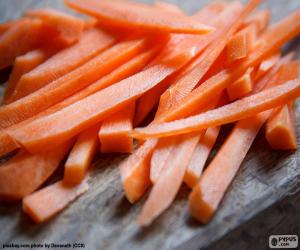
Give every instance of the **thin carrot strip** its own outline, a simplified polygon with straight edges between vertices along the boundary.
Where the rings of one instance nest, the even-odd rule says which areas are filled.
[[[90,188],[86,180],[79,185],[75,186],[67,186],[61,181],[59,181],[30,195],[26,196],[23,200],[23,210],[26,214],[30,216],[33,221],[37,223],[41,223],[49,219],[55,215],[66,207],[77,198]]]
[[[15,129],[19,128],[28,123],[40,117],[51,114],[68,106],[100,90],[126,78],[137,72],[142,69],[157,52],[157,48],[154,48],[141,54],[132,59],[128,62],[122,65],[104,77],[92,84],[86,88],[73,95],[40,113],[39,114],[14,125],[6,129]],[[20,147],[18,143],[4,131],[0,131],[0,157]]]
[[[193,188],[197,183],[201,175],[209,155],[215,143],[220,131],[220,127],[214,127],[212,128],[208,128],[202,138],[201,138],[194,151],[185,173],[184,180],[188,187]]]
[[[268,142],[273,149],[282,150],[297,150],[297,139],[295,127],[295,112],[294,103],[289,103],[277,109],[267,122],[266,127],[266,138]]]
[[[109,73],[114,69],[132,58],[147,48],[147,39],[138,39],[140,40],[125,41],[118,44],[105,51],[76,69],[52,82],[40,89],[14,102],[0,108],[0,127],[5,128],[24,120],[50,107],[69,96],[86,87],[105,75]]]
[[[81,12],[95,17],[101,21],[101,22],[113,27],[136,28],[140,28],[144,30],[150,30],[174,33],[185,33],[204,34],[214,30],[210,26],[201,24],[186,16],[180,14],[176,14],[173,12],[160,10],[156,7],[140,3],[135,3],[128,1],[117,1],[113,2],[105,0],[99,2],[91,0],[86,1],[78,0],[66,0],[65,3],[70,7]]]
[[[67,141],[66,143],[62,144],[55,148],[51,151],[38,154],[30,154],[24,151],[20,151],[18,154],[8,161],[3,164],[0,169],[0,195],[1,199],[12,200],[16,200],[20,199],[36,190],[39,186],[40,187],[57,168],[59,164],[71,147],[72,143]]]
[[[234,100],[239,99],[245,96],[250,93],[253,89],[252,75],[253,68],[251,68],[245,72],[245,74],[233,83],[227,87],[227,92],[230,100]]]
[[[25,13],[27,16],[40,19],[50,26],[53,26],[60,33],[60,37],[64,40],[66,44],[70,44],[77,41],[80,37],[82,33],[84,26],[84,21],[81,19],[62,12],[53,9],[47,8],[43,9],[35,9],[27,10]]]
[[[17,86],[11,99],[12,102],[31,93],[56,80],[75,69],[87,62],[101,52],[106,49],[110,46],[115,42],[115,38],[108,34],[100,30],[96,29],[85,31],[78,43],[61,51],[43,63],[33,70],[22,76],[20,80],[17,84]]]
[[[88,168],[89,167],[98,147],[98,136],[97,136],[99,129],[99,125],[90,128],[78,135],[75,144],[72,149],[65,164],[64,177],[63,181],[68,185],[72,185],[79,184],[84,178]]]
[[[129,136],[128,132],[133,129],[133,119],[135,108],[135,103],[131,103],[118,112],[102,122],[102,126],[101,127],[98,134],[100,140],[101,146],[101,152],[106,153],[118,152],[119,153],[131,153],[133,149],[133,139]]]
[[[271,56],[265,60],[262,61],[258,67],[258,68],[255,74],[255,79],[258,80],[263,76],[279,61],[280,57],[280,53],[275,53],[275,54]]]
[[[189,197],[189,208],[191,215],[203,223],[207,223],[211,219],[219,205],[223,197],[225,192],[232,181],[260,129],[271,114],[271,110],[269,110],[248,119],[239,121],[231,132],[229,136],[213,160],[204,172],[199,181],[194,187],[192,192]],[[273,78],[264,88],[268,88],[294,78],[298,75],[295,69],[285,65],[279,72],[272,72],[267,75],[266,79]],[[261,84],[257,84],[254,92],[260,91]]]

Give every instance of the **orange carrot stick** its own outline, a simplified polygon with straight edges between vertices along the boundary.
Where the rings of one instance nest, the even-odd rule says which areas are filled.
[[[272,111],[266,111],[248,119],[239,121],[231,132],[229,136],[213,160],[204,172],[196,186],[195,185],[189,199],[189,208],[191,215],[203,223],[207,223],[212,217],[216,211],[224,194],[237,172],[251,145],[260,129],[269,116]],[[266,80],[272,78],[264,88],[276,85],[288,80],[292,79],[298,75],[294,67],[291,70],[289,66],[284,66],[280,72],[271,72],[266,76]],[[261,84],[257,84],[254,92],[260,91]],[[283,60],[289,60],[288,58]]]
[[[251,68],[245,72],[245,74],[233,83],[227,87],[227,91],[229,98],[231,101],[234,100],[239,99],[245,96],[250,93],[253,89],[252,76],[251,76],[253,69],[254,68]]]
[[[159,215],[166,209],[168,208],[174,199],[182,183],[184,176],[185,171],[189,161],[196,146],[199,138],[192,135],[184,135],[180,137],[178,142],[174,148],[168,159],[168,163],[169,167],[164,171],[157,181],[153,187],[147,200],[146,201],[138,218],[138,223],[143,226],[147,226]]]
[[[27,16],[40,19],[50,26],[55,28],[60,34],[60,38],[64,40],[66,44],[70,44],[77,41],[80,37],[84,27],[84,21],[81,19],[62,12],[53,9],[47,8],[43,9],[34,9],[28,10],[25,12]]]
[[[13,26],[23,21],[23,18],[19,18],[21,19],[6,21],[8,22],[2,23],[0,25],[0,36],[4,34],[7,31]]]
[[[115,38],[108,34],[104,32],[97,29],[93,29],[85,32],[79,42],[61,51],[33,70],[21,77],[20,81],[18,83],[11,100],[12,101],[16,100],[33,92],[34,91],[39,89],[47,84],[56,80],[62,76],[68,73],[87,62],[101,52],[110,46],[115,42]]]
[[[211,127],[218,126],[240,120],[264,111],[286,103],[291,100],[293,100],[300,96],[300,79],[296,79],[286,83],[281,86],[275,87],[236,101],[232,103],[211,111],[184,119],[178,120],[177,121],[150,125],[146,128],[136,129],[132,134],[133,137],[140,139],[145,139],[153,137],[161,137],[172,136],[174,135],[188,133]]]
[[[256,27],[258,32],[257,36],[258,35],[264,32],[268,26],[270,19],[271,15],[271,11],[267,9],[265,10],[261,10],[254,13],[248,17],[247,18],[244,22],[242,26],[243,29],[246,26],[253,25],[253,23]]]
[[[27,18],[23,18],[23,19],[16,23],[0,37],[0,52],[1,56],[0,61],[0,69],[2,69],[11,65],[12,65],[16,57],[29,51],[40,45],[43,41],[47,41],[48,39],[53,37],[57,35],[55,31],[48,28],[44,25],[42,21],[38,20],[32,20]]]
[[[41,186],[55,170],[58,166],[61,161],[69,150],[72,144],[71,142],[67,142],[61,145],[60,145],[51,151],[39,154],[33,155],[28,153],[24,151],[20,151],[17,155],[2,165],[0,169],[0,198],[8,200],[18,200],[31,193]]]
[[[258,68],[255,75],[255,79],[258,80],[263,76],[279,61],[280,57],[280,53],[277,53],[262,61],[258,67]]]
[[[3,128],[10,126],[35,115],[40,112],[93,83],[100,78],[109,73],[114,69],[140,53],[147,48],[147,39],[139,39],[141,40],[125,41],[116,45],[105,51],[76,69],[36,91],[14,102],[0,108],[0,127]]]
[[[101,152],[106,153],[118,152],[119,153],[131,153],[133,149],[133,139],[129,136],[128,132],[133,129],[133,119],[135,107],[135,103],[131,103],[118,112],[107,119],[103,121],[103,122],[98,134],[100,140],[101,146]]]
[[[188,17],[180,14],[175,14],[174,12],[159,10],[158,8],[148,5],[139,3],[135,3],[127,1],[115,1],[113,2],[106,0],[99,2],[91,0],[86,1],[78,0],[66,0],[65,3],[70,7],[76,10],[95,17],[101,21],[101,22],[111,26],[129,28],[139,28],[145,30],[150,30],[174,33],[187,33],[204,34],[213,30],[212,27],[199,23]],[[153,19],[154,15],[156,19]]]
[[[96,153],[96,150],[98,146],[98,139],[97,135],[99,130],[99,126],[95,126],[88,129],[80,134],[79,135],[71,151],[65,164],[64,178],[63,180],[65,184],[70,185],[79,184],[84,178],[88,168],[90,165],[93,158]]]
[[[294,103],[289,103],[277,109],[267,122],[266,127],[266,138],[268,142],[273,149],[282,150],[297,150],[297,139],[295,127],[295,114]]]
[[[187,167],[184,178],[184,182],[191,188],[193,188],[197,183],[201,175],[209,155],[215,143],[220,131],[220,127],[215,127],[211,128],[208,128],[203,136],[200,140],[195,149],[193,153],[190,161]]]
[[[24,125],[40,117],[51,114],[80,100],[114,83],[122,80],[128,77],[142,69],[157,52],[157,48],[153,49],[145,52],[132,59],[128,62],[113,71],[109,74],[92,84],[86,88],[73,95],[40,113],[20,123],[13,125],[7,129],[15,129]],[[18,148],[19,148],[19,144],[3,130],[0,130],[0,156],[2,156]]]
[[[55,215],[66,207],[77,198],[89,189],[88,183],[85,181],[77,186],[67,186],[61,181],[59,181],[30,195],[26,196],[23,200],[23,211],[30,216],[33,221],[37,223],[41,223],[49,219]]]

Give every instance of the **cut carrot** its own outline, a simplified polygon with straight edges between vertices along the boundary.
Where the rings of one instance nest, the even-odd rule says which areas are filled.
[[[23,125],[32,121],[40,117],[51,114],[80,100],[114,83],[122,80],[128,77],[142,69],[148,62],[157,52],[157,48],[153,49],[145,52],[132,59],[128,62],[113,71],[109,74],[82,90],[59,103],[32,117],[20,123],[14,125],[7,129],[16,129],[23,126]],[[4,131],[2,130],[0,133],[0,156],[2,156],[18,148],[19,148],[19,144]]]
[[[243,28],[246,26],[253,25],[253,23],[256,27],[258,32],[257,36],[258,35],[265,31],[268,25],[270,20],[271,14],[270,10],[262,10],[254,13],[248,17],[247,18],[244,22],[243,26],[241,27]]]
[[[227,92],[230,100],[234,100],[239,99],[245,96],[251,92],[253,88],[252,78],[251,74],[253,70],[253,68],[248,69],[245,74],[233,83],[227,87]]]
[[[84,21],[81,19],[53,9],[47,8],[43,9],[35,9],[27,10],[26,13],[27,16],[40,19],[50,26],[55,28],[60,34],[60,38],[64,40],[66,44],[70,44],[76,42],[80,37],[82,33],[84,26]]]
[[[89,189],[87,181],[82,182],[79,186],[67,186],[61,181],[59,181],[30,195],[26,196],[23,200],[23,211],[30,216],[33,221],[37,223],[41,223],[49,219],[55,215],[66,207],[77,198]]]
[[[184,176],[186,168],[189,162],[193,152],[198,142],[199,138],[192,135],[183,135],[176,144],[168,159],[168,166],[159,177],[157,181],[153,187],[147,200],[146,201],[138,218],[138,222],[140,225],[147,226],[159,215],[167,208],[168,208],[174,199],[182,183]]]
[[[116,1],[112,2],[108,0],[98,1],[88,0],[66,0],[65,3],[70,7],[81,12],[95,17],[107,25],[126,28],[139,28],[145,30],[179,33],[187,33],[202,34],[207,33],[213,30],[213,28],[195,21],[188,17],[180,14],[176,14],[173,12],[160,10],[154,6],[126,1]],[[154,15],[156,19],[153,19]]]
[[[133,149],[133,139],[129,136],[128,132],[133,129],[133,119],[135,108],[135,103],[131,103],[118,112],[107,119],[103,121],[103,122],[98,135],[100,140],[101,146],[101,152],[106,153],[118,152],[119,153],[131,153]]]
[[[0,63],[0,69],[2,69],[11,65],[12,65],[16,57],[29,51],[40,45],[44,41],[57,35],[55,31],[48,28],[44,25],[42,21],[38,20],[33,20],[26,18],[24,18],[15,24],[0,37],[0,52],[1,56]]]
[[[193,153],[190,161],[186,170],[184,178],[184,182],[191,188],[193,188],[197,183],[201,175],[209,155],[215,143],[220,131],[220,127],[215,127],[211,128],[208,128],[203,136],[200,140],[195,149]]]
[[[13,26],[23,21],[23,18],[19,18],[21,19],[6,21],[8,22],[2,23],[0,25],[0,36],[4,34],[7,31]]]
[[[148,47],[147,39],[139,39],[141,40],[125,41],[114,46],[87,62],[78,68],[38,90],[14,102],[0,108],[0,127],[5,128],[31,117],[71,95],[91,84],[100,78],[109,73],[114,69],[140,53]]]
[[[85,32],[79,42],[61,51],[33,70],[21,77],[20,81],[19,81],[12,97],[12,101],[16,100],[33,92],[34,91],[39,89],[49,83],[56,80],[60,77],[70,72],[74,69],[80,66],[110,46],[115,42],[115,38],[108,34],[100,30],[96,29],[92,29]]]
[[[145,139],[153,137],[162,137],[193,132],[208,128],[225,124],[240,120],[283,104],[300,96],[300,79],[296,79],[288,82],[280,86],[269,89],[256,94],[236,101],[232,103],[211,111],[184,119],[171,122],[150,125],[146,128],[136,129],[132,134],[133,137],[140,139]]]
[[[279,61],[280,57],[280,53],[277,53],[262,61],[258,67],[258,68],[255,75],[255,80],[258,80],[264,75]]]
[[[268,142],[273,149],[282,150],[297,150],[297,139],[295,127],[295,114],[294,103],[284,105],[283,107],[277,109],[267,122],[266,129],[266,138]]]
[[[169,3],[161,1],[155,1],[154,6],[162,10],[168,11],[175,14],[185,15],[185,14],[182,9],[181,9],[176,5]]]
[[[120,110],[128,104],[153,87],[166,77],[173,69],[161,65],[151,67],[145,70],[109,87],[85,98],[53,114],[35,120],[21,127],[14,130],[9,130],[9,134],[14,138],[19,138],[16,140],[22,143],[30,152],[39,151],[43,148],[49,146],[55,142],[64,141],[107,118],[114,113]]]
[[[80,134],[77,139],[71,151],[65,164],[64,178],[63,180],[65,184],[70,185],[79,184],[84,178],[88,168],[89,167],[98,147],[98,136],[97,136],[99,129],[99,125],[88,129]]]
[[[0,169],[0,198],[8,200],[15,200],[20,199],[36,190],[37,188],[41,186],[55,170],[58,166],[61,161],[69,150],[72,144],[71,142],[67,142],[60,145],[51,151],[39,154],[33,155],[28,153],[24,151],[20,151],[18,154],[8,161],[3,164]]]

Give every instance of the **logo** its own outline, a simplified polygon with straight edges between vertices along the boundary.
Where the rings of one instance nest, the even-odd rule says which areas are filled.
[[[272,248],[297,248],[298,246],[298,236],[296,235],[271,235],[269,238],[269,247]]]

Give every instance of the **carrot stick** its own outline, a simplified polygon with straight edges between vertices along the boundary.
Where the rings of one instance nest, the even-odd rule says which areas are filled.
[[[23,21],[23,18],[20,18],[16,20],[11,20],[4,23],[1,23],[0,26],[0,36],[2,35],[7,31],[13,26]]]
[[[135,107],[135,103],[131,103],[125,107],[121,110],[107,119],[103,121],[103,122],[98,134],[101,144],[101,152],[106,153],[118,152],[119,153],[131,153],[133,149],[133,139],[129,136],[128,132],[133,129],[133,119]]]
[[[32,20],[27,18],[23,18],[18,22],[16,23],[0,37],[0,52],[1,56],[0,61],[0,69],[2,69],[11,65],[12,65],[16,57],[29,51],[40,45],[44,41],[46,41],[50,38],[55,36],[56,32],[45,26],[42,21],[38,20]]]
[[[68,186],[64,185],[62,181],[59,181],[30,195],[26,196],[23,200],[23,210],[26,214],[30,216],[33,221],[37,223],[41,223],[49,219],[55,215],[66,207],[77,198],[89,189],[88,183],[85,181],[80,184],[81,185],[75,186]]]
[[[229,98],[231,101],[242,98],[243,97],[250,93],[253,89],[252,76],[251,76],[253,69],[254,68],[248,68],[250,69],[246,71],[245,74],[233,83],[227,87],[227,91]]]
[[[10,130],[9,134],[15,138],[31,152],[41,150],[41,145],[48,146],[55,142],[64,141],[79,133],[87,128],[96,124],[125,107],[129,103],[137,98],[146,91],[152,88],[167,76],[173,70],[165,66],[153,66],[143,71],[109,87],[85,98],[51,115],[37,119],[15,130]],[[28,131],[35,131],[33,133]]]
[[[115,42],[115,38],[108,34],[104,32],[97,29],[93,29],[85,32],[82,36],[78,43],[61,51],[43,63],[33,70],[22,76],[20,80],[17,84],[17,86],[11,99],[13,101],[25,96],[56,80],[87,62],[101,52],[106,49],[110,46]]]
[[[98,146],[98,139],[97,135],[99,130],[99,126],[97,125],[88,129],[80,134],[79,135],[71,151],[65,164],[64,178],[63,180],[65,184],[70,185],[79,184],[84,178],[88,168],[90,165],[93,158],[96,153],[96,150]]]
[[[139,40],[125,41],[118,44],[105,51],[76,69],[31,94],[14,102],[0,108],[0,127],[3,128],[10,126],[35,115],[87,86],[91,84],[100,78],[109,73],[114,69],[132,58],[147,48],[147,39],[141,39]]]
[[[270,19],[271,15],[271,11],[267,9],[266,10],[262,10],[258,11],[247,17],[242,26],[243,29],[246,25],[246,27],[254,24],[256,27],[258,32],[257,36],[258,35],[264,32],[268,26]]]
[[[184,178],[184,182],[191,188],[193,188],[197,183],[201,175],[209,155],[215,143],[220,131],[220,127],[213,127],[207,129],[197,145],[193,153],[190,161],[187,167]]]
[[[40,117],[51,114],[68,106],[110,85],[114,83],[122,80],[130,76],[143,68],[148,62],[157,52],[157,48],[153,48],[153,49],[145,52],[139,55],[132,59],[128,62],[113,71],[104,77],[92,84],[86,88],[73,95],[40,113],[39,114],[14,125],[6,129],[15,129],[19,128],[28,123]],[[2,156],[18,148],[19,148],[19,144],[3,130],[0,130],[0,156]]]
[[[289,103],[277,109],[267,122],[266,127],[266,138],[268,142],[273,149],[282,150],[297,150],[297,139],[295,127],[295,112],[294,103]]]
[[[174,199],[182,183],[187,165],[198,142],[199,138],[192,135],[183,135],[176,144],[173,150],[168,159],[168,163],[169,167],[164,171],[157,181],[153,187],[147,200],[146,201],[138,218],[138,223],[143,226],[147,226],[159,215],[166,209],[168,208]]]
[[[222,10],[216,3],[212,3],[200,11],[194,18],[200,21],[207,21],[209,24],[219,28],[216,32],[203,36],[172,35],[170,40],[166,47],[154,63],[161,63],[165,61],[169,58],[180,58],[183,61],[177,60],[177,62],[181,67],[197,55],[211,42],[217,39],[220,35],[219,29],[222,30],[228,20],[231,20],[240,14],[241,6],[236,3],[232,4],[222,12],[218,18],[213,18]],[[173,81],[175,77],[171,77],[153,88],[138,100],[136,111],[135,124],[140,124],[155,106],[161,96]],[[187,72],[196,66],[204,57],[199,58],[183,71]],[[193,51],[187,51],[187,48],[193,48]],[[173,59],[173,66],[175,64]]]
[[[258,80],[263,76],[279,61],[280,57],[280,53],[275,53],[275,54],[271,56],[265,60],[262,61],[258,67],[258,68],[255,75],[255,79]]]
[[[30,154],[22,150],[18,154],[8,161],[3,164],[0,169],[0,195],[1,199],[10,200],[16,200],[20,199],[36,190],[39,186],[40,187],[57,168],[59,164],[69,150],[72,144],[71,142],[66,142],[50,151],[39,154]]]
[[[211,111],[184,119],[178,120],[177,121],[150,125],[146,128],[136,129],[132,134],[133,138],[144,139],[155,137],[161,137],[172,136],[174,135],[188,133],[211,127],[218,126],[240,120],[283,104],[300,96],[300,79],[296,79],[286,83],[281,86],[275,87],[236,101],[232,103]]]
[[[105,0],[100,2],[91,0],[86,1],[78,0],[66,0],[65,3],[70,7],[81,12],[95,17],[101,21],[101,22],[114,27],[133,28],[137,28],[145,30],[166,32],[175,33],[185,33],[204,34],[213,30],[212,27],[199,23],[188,17],[168,11],[160,10],[157,8],[149,5],[127,1],[115,1],[113,2]],[[181,21],[177,21],[179,17]],[[154,15],[156,19],[153,19]]]
[[[183,118],[193,113],[217,94],[224,90],[228,85],[237,79],[250,67],[254,67],[271,54],[278,50],[284,43],[297,35],[300,31],[300,11],[297,11],[272,27],[262,36],[252,53],[235,67],[223,70],[207,80],[189,94],[177,105],[160,117],[160,121],[168,121]]]
[[[203,223],[207,223],[213,216],[224,194],[234,177],[260,129],[271,114],[271,111],[266,111],[248,119],[239,121],[231,132],[225,143],[222,146],[213,160],[204,172],[199,181],[194,187],[189,197],[189,208],[191,215]],[[265,79],[273,78],[264,88],[280,84],[285,81],[295,78],[297,75],[297,71],[287,65],[282,68],[279,72],[269,72]],[[260,91],[261,84],[257,84],[254,92]],[[289,60],[288,58],[283,60]]]
[[[47,8],[43,9],[35,9],[27,10],[25,13],[27,16],[40,19],[50,26],[55,28],[60,34],[61,39],[65,41],[66,44],[70,44],[76,42],[80,37],[84,27],[84,21],[81,19],[62,12],[50,8]]]

